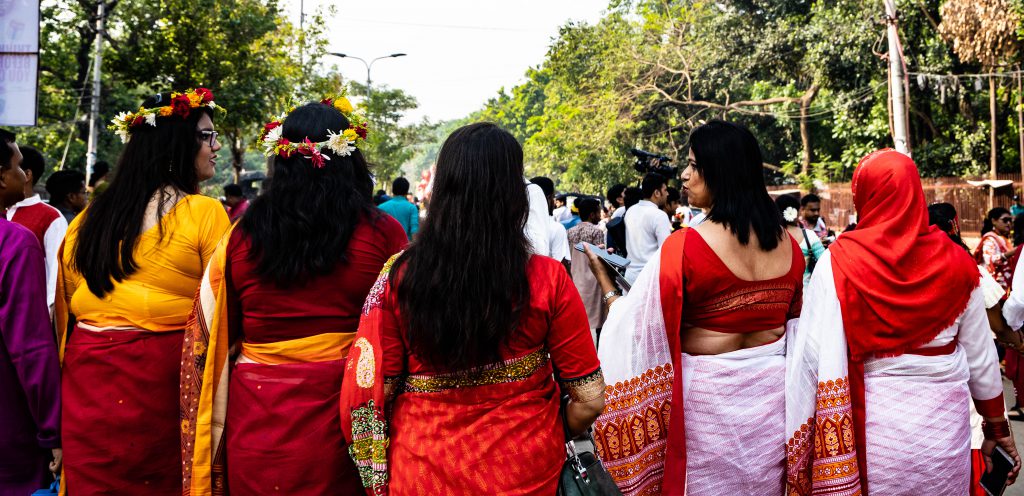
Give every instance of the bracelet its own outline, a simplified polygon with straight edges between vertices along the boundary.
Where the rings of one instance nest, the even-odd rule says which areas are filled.
[[[617,290],[613,290],[606,293],[602,296],[602,299],[605,304],[608,304],[610,299],[620,295],[618,291]]]
[[[985,439],[992,440],[1009,437],[1012,435],[1009,427],[1009,423],[1005,420],[994,422],[986,421],[982,422],[982,430]]]

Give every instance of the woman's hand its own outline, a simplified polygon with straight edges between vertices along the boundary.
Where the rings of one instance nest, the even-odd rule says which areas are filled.
[[[1012,433],[1008,436],[994,439],[985,439],[981,447],[981,451],[984,457],[986,464],[986,473],[990,472],[993,466],[992,455],[996,446],[1001,447],[1010,457],[1014,464],[1008,475],[1007,485],[1013,484],[1018,476],[1021,466],[1021,460],[1016,448],[1014,439]],[[986,418],[986,421],[993,421],[1006,422],[1006,419],[991,419]]]
[[[63,456],[62,452],[62,448],[55,448],[51,450],[53,458],[49,465],[49,470],[53,473],[59,475],[61,471],[62,467]]]

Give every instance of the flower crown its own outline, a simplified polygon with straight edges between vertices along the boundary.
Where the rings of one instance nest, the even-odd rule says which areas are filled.
[[[155,127],[157,117],[179,116],[183,119],[188,118],[192,109],[202,107],[225,110],[214,102],[213,92],[206,88],[190,89],[184,93],[172,92],[169,105],[153,108],[140,107],[137,112],[122,112],[113,118],[108,128],[114,131],[121,139],[122,143],[127,143],[132,128],[147,124]],[[157,95],[157,103],[160,103],[160,95]]]
[[[368,133],[368,126],[366,120],[353,112],[353,106],[346,97],[340,96],[336,98],[324,98],[320,103],[332,106],[342,112],[350,124],[347,129],[335,131],[328,129],[328,139],[320,142],[312,142],[307,136],[302,142],[293,142],[282,136],[282,123],[293,108],[264,125],[258,139],[259,144],[263,151],[265,156],[270,157],[276,155],[287,158],[297,153],[310,160],[315,167],[322,168],[330,157],[322,153],[321,149],[325,147],[340,157],[349,156],[356,149],[356,145],[364,141]]]

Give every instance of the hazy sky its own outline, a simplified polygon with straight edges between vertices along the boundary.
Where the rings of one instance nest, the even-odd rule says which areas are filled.
[[[558,28],[570,20],[593,22],[599,20],[609,0],[523,0],[507,1],[479,0],[373,0],[356,2],[345,0],[305,0],[307,14],[319,7],[332,4],[338,9],[327,30],[330,51],[361,57],[369,62],[373,58],[398,52],[406,53],[407,57],[379,60],[372,68],[372,83],[403,89],[417,98],[420,107],[408,115],[405,121],[415,121],[425,116],[433,120],[458,118],[478,109],[502,87],[509,88],[522,81],[526,70],[541,63],[551,41],[557,34]],[[330,57],[321,64],[335,64],[345,77],[365,82],[366,68],[360,61]],[[284,4],[289,16],[298,24],[299,0],[286,0]]]

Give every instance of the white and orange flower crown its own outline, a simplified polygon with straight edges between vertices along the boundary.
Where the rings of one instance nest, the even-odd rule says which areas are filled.
[[[320,103],[332,106],[342,112],[350,124],[347,129],[339,130],[327,130],[328,139],[320,142],[313,142],[307,137],[299,142],[293,142],[282,136],[282,123],[293,108],[264,125],[258,138],[258,142],[263,151],[265,156],[269,157],[277,155],[288,159],[294,152],[309,158],[315,167],[322,168],[330,157],[322,153],[320,149],[327,148],[339,157],[349,156],[356,149],[358,144],[366,140],[368,132],[368,125],[366,120],[354,112],[353,106],[345,96],[323,98]]]
[[[113,118],[108,128],[114,131],[121,139],[122,143],[127,143],[132,129],[145,124],[155,127],[157,117],[179,116],[183,119],[187,118],[193,109],[203,107],[224,111],[225,109],[215,104],[213,93],[209,89],[200,87],[196,89],[190,89],[183,93],[173,92],[167,106],[151,108],[140,107],[136,112],[122,112]]]

